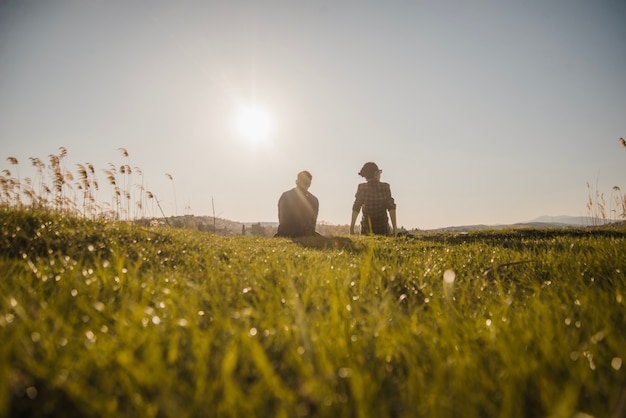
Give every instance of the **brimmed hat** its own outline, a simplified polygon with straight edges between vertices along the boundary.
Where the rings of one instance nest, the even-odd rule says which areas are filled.
[[[361,169],[358,174],[363,177],[367,179],[373,178],[376,173],[380,171],[377,165],[373,162],[366,162]]]

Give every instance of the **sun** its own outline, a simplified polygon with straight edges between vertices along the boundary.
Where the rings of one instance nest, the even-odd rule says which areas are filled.
[[[272,120],[268,111],[262,107],[256,106],[247,106],[241,108],[237,114],[236,123],[236,127],[238,132],[244,139],[253,144],[260,144],[268,142],[272,132]]]

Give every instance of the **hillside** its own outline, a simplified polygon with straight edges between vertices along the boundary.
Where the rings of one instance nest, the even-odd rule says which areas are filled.
[[[134,417],[275,416],[322,417],[432,417],[623,416],[626,381],[625,352],[626,230],[612,228],[520,229],[425,233],[397,238],[352,236],[291,239],[244,236],[225,237],[187,229],[140,226],[127,222],[93,221],[46,212],[0,209],[0,340],[0,416]]]

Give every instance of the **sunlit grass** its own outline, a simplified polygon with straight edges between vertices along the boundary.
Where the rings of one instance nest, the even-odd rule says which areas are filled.
[[[626,338],[625,281],[626,232],[618,230],[508,231],[465,235],[427,235],[405,239],[351,237],[292,240],[251,237],[229,238],[185,230],[141,228],[120,222],[90,221],[43,211],[1,209],[0,242],[0,416],[246,416],[481,416],[571,416],[579,412],[602,418],[616,412],[626,387]],[[445,271],[454,271],[454,280],[443,281]]]

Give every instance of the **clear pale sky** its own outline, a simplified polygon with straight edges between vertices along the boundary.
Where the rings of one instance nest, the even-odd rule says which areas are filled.
[[[626,190],[626,151],[618,141],[626,135],[626,2],[622,0],[429,1],[130,1],[0,0],[0,168],[14,169],[5,158],[18,158],[22,177],[27,175],[30,156],[45,159],[63,147],[68,149],[67,166],[89,162],[99,170],[126,163],[118,148],[127,149],[130,164],[143,170],[145,187],[157,195],[167,214],[212,215],[212,198],[217,216],[237,221],[277,221],[277,200],[282,192],[293,187],[297,172],[306,168],[314,175],[311,190],[320,200],[319,221],[348,225],[362,163],[376,161],[396,200],[399,226],[426,229],[456,225],[524,222],[543,215],[587,215],[588,182],[610,197],[613,185]],[[254,105],[270,117],[269,134],[260,140],[245,139],[234,122],[243,108]]]

